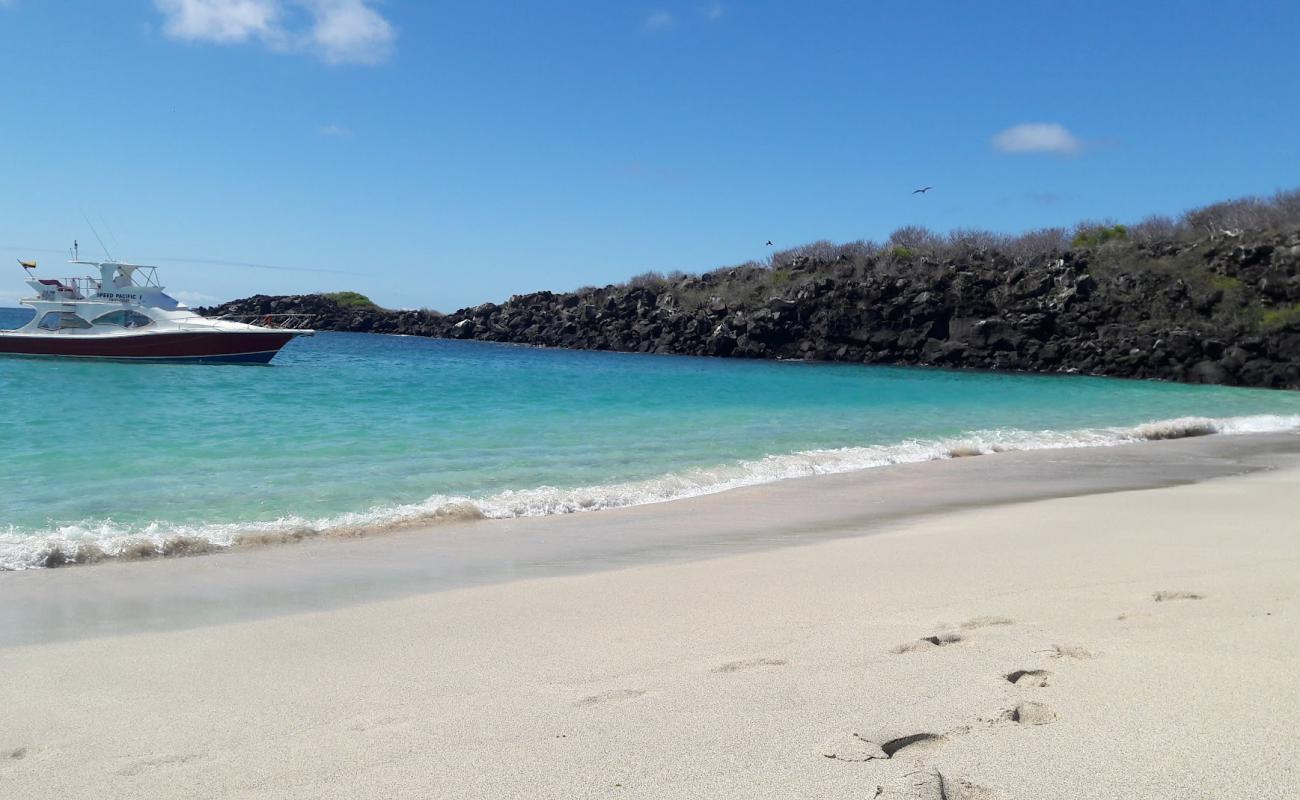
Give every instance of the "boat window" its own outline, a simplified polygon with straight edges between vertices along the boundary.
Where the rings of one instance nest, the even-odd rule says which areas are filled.
[[[153,320],[147,316],[133,310],[117,310],[97,317],[93,323],[97,325],[112,325],[127,328],[138,328],[152,324]]]
[[[82,329],[92,327],[90,322],[83,319],[73,312],[47,312],[38,324],[38,327],[47,330]]]

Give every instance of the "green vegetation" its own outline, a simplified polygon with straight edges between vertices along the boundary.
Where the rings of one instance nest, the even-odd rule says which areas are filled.
[[[1215,273],[1210,276],[1208,280],[1209,284],[1214,288],[1226,292],[1235,292],[1243,289],[1243,284],[1241,280],[1235,277],[1222,275]]]
[[[1077,230],[1071,242],[1072,246],[1077,248],[1092,247],[1098,247],[1112,241],[1124,241],[1128,239],[1128,229],[1125,225],[1115,224],[1108,226],[1081,225]]]
[[[1300,324],[1300,302],[1289,306],[1265,309],[1260,313],[1260,328],[1267,330],[1275,330],[1293,324]]]
[[[333,301],[340,306],[345,308],[374,309],[378,308],[377,304],[364,295],[353,291],[340,291],[342,292],[325,293],[324,297]]]
[[[682,272],[645,272],[630,279],[623,287],[648,289],[663,299],[665,307],[686,313],[708,308],[717,311],[759,308],[772,298],[805,299],[825,290],[827,280],[850,287],[888,277],[910,280],[920,274],[994,266],[1014,276],[1017,270],[1077,264],[1123,296],[1150,298],[1158,290],[1170,298],[1143,312],[1151,319],[1172,325],[1187,311],[1240,331],[1262,331],[1292,324],[1300,312],[1292,307],[1263,310],[1252,278],[1238,277],[1229,263],[1238,257],[1231,254],[1257,239],[1246,232],[1290,235],[1300,230],[1300,188],[1261,198],[1244,198],[1195,209],[1175,217],[1156,215],[1128,225],[1111,220],[1083,222],[1071,228],[1045,228],[1010,234],[963,228],[941,234],[919,226],[898,227],[883,242],[862,240],[840,243],[823,240],[772,251],[762,262],[751,261],[690,276]],[[584,302],[599,306],[621,286],[579,289]]]

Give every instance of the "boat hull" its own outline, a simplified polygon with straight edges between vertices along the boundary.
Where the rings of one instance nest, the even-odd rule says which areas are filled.
[[[282,331],[231,332],[227,331],[204,331],[200,332],[163,332],[134,335],[98,336],[0,334],[0,355],[79,358],[130,361],[220,363],[268,363],[298,332]]]

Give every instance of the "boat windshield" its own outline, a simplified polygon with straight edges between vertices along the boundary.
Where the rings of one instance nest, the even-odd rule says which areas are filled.
[[[84,329],[92,327],[91,323],[82,318],[73,312],[47,312],[37,325],[41,328],[47,330]]]
[[[110,325],[128,328],[138,328],[152,324],[153,320],[149,317],[133,310],[118,310],[99,316],[92,321],[96,325]]]

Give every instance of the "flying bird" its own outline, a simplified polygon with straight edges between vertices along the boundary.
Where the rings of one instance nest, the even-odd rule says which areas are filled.
[[[913,194],[920,193],[925,193],[929,191],[929,190],[934,187],[928,186],[916,189],[912,192]]]
[[[773,242],[770,240],[768,240],[765,246],[773,246]]]

